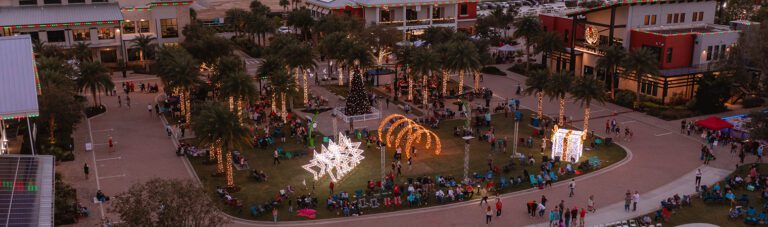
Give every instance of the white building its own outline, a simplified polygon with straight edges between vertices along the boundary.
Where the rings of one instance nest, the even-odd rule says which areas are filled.
[[[94,59],[106,63],[116,63],[123,60],[138,61],[138,51],[133,46],[131,40],[140,34],[156,38],[156,42],[163,45],[175,45],[183,39],[181,29],[191,21],[189,14],[189,7],[192,1],[174,0],[0,0],[0,36],[10,36],[18,34],[29,34],[33,40],[37,40],[64,48],[68,48],[79,42],[84,42],[90,45],[94,50]]]
[[[418,35],[422,33],[424,29],[433,26],[450,27],[455,29],[466,30],[473,33],[477,15],[477,4],[478,0],[449,0],[445,1],[425,0],[307,0],[306,4],[316,17],[332,13],[339,14],[345,14],[363,19],[366,25],[375,24],[389,25],[412,35]]]

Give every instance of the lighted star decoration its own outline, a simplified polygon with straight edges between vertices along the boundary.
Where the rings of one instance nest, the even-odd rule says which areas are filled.
[[[337,143],[330,141],[327,146],[323,145],[321,147],[321,151],[319,154],[315,149],[313,160],[312,158],[308,164],[302,166],[304,169],[313,174],[314,180],[317,180],[327,174],[330,176],[331,180],[335,182],[339,180],[354,169],[364,158],[362,149],[358,149],[362,142],[353,142],[347,137],[343,135],[340,135]]]

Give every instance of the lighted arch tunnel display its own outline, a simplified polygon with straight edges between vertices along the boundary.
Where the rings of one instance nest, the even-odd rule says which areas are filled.
[[[441,153],[441,141],[438,135],[434,132],[426,128],[403,115],[397,114],[392,114],[382,120],[378,128],[379,133],[378,137],[380,141],[385,141],[387,146],[391,148],[399,148],[404,151],[406,159],[410,157],[411,152],[413,152],[414,145],[421,144],[428,150],[432,150],[436,156]],[[402,146],[405,140],[404,147]]]

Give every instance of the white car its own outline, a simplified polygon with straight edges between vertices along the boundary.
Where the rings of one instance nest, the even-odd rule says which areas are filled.
[[[292,33],[292,31],[289,27],[285,26],[282,26],[278,28],[278,33],[286,34],[287,33]]]

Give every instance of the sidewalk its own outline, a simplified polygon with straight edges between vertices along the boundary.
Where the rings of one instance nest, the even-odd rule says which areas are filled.
[[[640,193],[640,201],[637,207],[637,211],[631,212],[624,211],[624,202],[619,202],[606,206],[598,208],[596,213],[590,213],[587,217],[585,223],[588,226],[596,226],[602,224],[606,224],[630,219],[654,212],[660,208],[660,202],[677,194],[681,196],[695,194],[695,180],[696,170],[695,170],[663,186],[648,192]],[[701,184],[704,185],[711,185],[723,179],[733,171],[706,166],[701,168],[703,174]],[[532,226],[546,227],[549,223],[540,223]],[[599,195],[596,195],[596,200],[600,199]],[[614,188],[613,186],[606,186]]]
[[[118,92],[123,101],[122,107],[118,107],[117,96],[101,96],[102,103],[107,106],[107,112],[89,119],[84,119],[73,135],[75,142],[75,160],[70,162],[63,162],[55,169],[64,176],[64,181],[72,185],[77,191],[78,201],[90,209],[90,216],[82,219],[74,226],[98,226],[104,216],[114,222],[119,220],[115,214],[108,212],[112,201],[102,204],[94,203],[93,199],[97,190],[101,189],[106,195],[112,197],[128,189],[132,185],[154,178],[173,179],[191,179],[190,170],[183,160],[175,154],[175,147],[167,135],[159,118],[153,113],[148,113],[146,106],[153,103],[158,93],[140,93],[137,86],[136,92],[130,93],[132,108],[127,108],[124,93]],[[133,81],[137,83],[141,81],[162,84],[155,76],[130,74],[127,79],[116,73],[113,80],[118,87],[122,81]],[[86,180],[83,171],[84,162],[90,166],[90,176]],[[88,142],[93,142],[93,151],[86,152],[84,144]],[[107,143],[110,136],[114,142],[114,147],[110,150]]]

